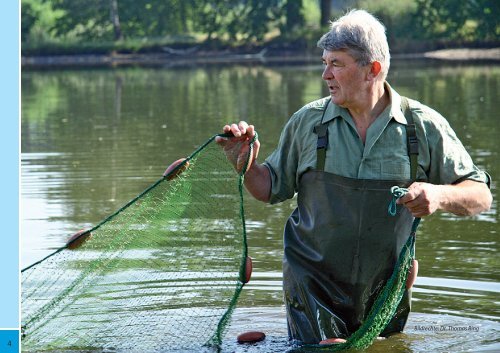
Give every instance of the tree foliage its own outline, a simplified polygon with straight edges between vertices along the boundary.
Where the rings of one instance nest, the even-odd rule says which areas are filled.
[[[39,41],[47,40],[55,36],[53,28],[57,20],[65,15],[63,11],[55,9],[50,1],[40,0],[22,0],[21,5],[21,41],[26,42],[30,40]]]
[[[269,32],[279,21],[283,14],[283,4],[287,1],[277,0],[271,0],[267,1],[257,0],[214,0],[210,1],[198,0],[194,6],[201,10],[196,12],[200,15],[194,18],[194,25],[196,30],[206,33],[209,40],[215,35],[220,38],[227,36],[231,40],[235,41],[240,38],[244,40],[262,40],[265,34]]]
[[[498,40],[500,33],[500,1],[496,0],[417,0],[417,9],[416,13],[417,23],[420,31],[425,38],[432,38],[462,40]]]
[[[389,0],[379,0],[375,1],[365,0],[358,0],[357,5],[371,12],[383,22],[387,29],[388,37],[391,47],[410,40],[430,43],[431,41],[444,43],[485,42],[489,41],[497,44],[500,37],[500,1],[496,0],[401,0],[397,1]]]
[[[37,14],[33,7],[31,3],[24,1],[21,5],[21,40],[24,42],[28,40],[28,36],[31,31],[37,20]]]
[[[22,12],[23,38],[27,38],[33,25],[37,20],[37,15],[33,11],[31,3],[48,4],[55,10],[64,12],[64,16],[58,18],[49,27],[55,36],[78,39],[84,41],[112,40],[117,38],[112,19],[119,22],[121,33],[128,38],[156,38],[169,35],[201,33],[206,35],[209,40],[215,37],[241,41],[262,40],[266,34],[277,30],[288,31],[303,24],[302,0],[146,0],[142,1],[132,0],[23,0]],[[109,14],[114,7],[116,13]]]
[[[240,44],[261,42],[271,37],[279,36],[285,40],[301,37],[310,39],[307,32],[316,31],[329,16],[331,1],[315,0],[21,0],[21,36],[23,43],[50,39],[81,43],[99,43],[120,40],[145,40],[172,37],[196,37],[203,40],[215,40]],[[358,8],[365,8],[381,19],[388,29],[389,40],[393,43],[401,39],[468,41],[497,41],[500,36],[500,0],[494,0],[356,0],[351,3]],[[316,23],[311,25],[311,12],[316,12]]]

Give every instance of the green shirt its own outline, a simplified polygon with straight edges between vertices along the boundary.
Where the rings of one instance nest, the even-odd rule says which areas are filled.
[[[391,103],[377,118],[367,130],[365,145],[361,140],[348,110],[332,103],[329,103],[322,122],[328,122],[328,146],[326,151],[325,172],[358,179],[397,180],[410,180],[410,164],[407,148],[405,125],[407,121],[401,110],[401,96],[386,83],[385,84],[390,96]],[[445,118],[430,108],[416,101],[408,99],[416,127],[419,147],[417,179],[435,184],[454,184],[466,179],[489,183],[489,176],[478,169]],[[330,97],[326,97],[304,106],[291,117],[282,132],[277,149],[263,163],[269,168],[272,180],[271,203],[279,202],[293,197],[298,188],[301,175],[309,170],[316,168],[316,156],[317,136],[312,129],[320,123],[324,108]]]

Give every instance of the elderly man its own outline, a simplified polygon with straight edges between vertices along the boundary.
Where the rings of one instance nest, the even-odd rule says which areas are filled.
[[[489,209],[492,199],[489,189],[489,176],[477,168],[445,119],[437,112],[419,102],[401,97],[386,81],[390,58],[384,26],[366,11],[354,10],[332,23],[331,30],[319,40],[318,45],[323,51],[323,77],[331,96],[309,103],[294,114],[283,129],[277,149],[261,164],[257,161],[259,142],[255,144],[252,162],[245,176],[245,187],[258,200],[275,203],[291,198],[297,193],[297,207],[286,223],[284,233],[283,285],[290,338],[300,343],[332,342],[336,339],[347,338],[361,325],[376,297],[390,276],[399,253],[409,234],[414,217],[424,217],[440,209],[459,215],[473,215]],[[224,132],[234,134],[233,138],[216,138],[232,163],[238,168],[237,154],[242,155],[247,147],[240,142],[252,139],[255,134],[254,126],[242,122],[223,127]],[[403,331],[410,308],[411,290],[408,289],[394,317],[384,331],[383,336]],[[394,185],[409,187],[409,192],[397,202],[403,206],[393,218],[387,216],[387,205],[390,199],[389,188]]]

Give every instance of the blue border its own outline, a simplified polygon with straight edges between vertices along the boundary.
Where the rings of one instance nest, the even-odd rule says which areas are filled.
[[[0,28],[2,48],[1,64],[2,74],[0,97],[2,101],[2,128],[0,132],[0,149],[2,153],[2,172],[0,173],[3,187],[2,192],[3,198],[1,216],[2,214],[2,246],[0,252],[0,268],[2,287],[0,294],[0,329],[19,329],[19,152],[19,83],[20,75],[19,64],[20,60],[19,45],[19,30],[20,12],[18,0],[2,2],[2,10],[0,14]],[[1,340],[5,337],[18,337],[18,330],[1,330],[0,335],[0,352],[10,352]]]

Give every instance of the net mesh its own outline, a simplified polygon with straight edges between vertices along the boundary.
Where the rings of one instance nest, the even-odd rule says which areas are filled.
[[[247,250],[242,191],[243,173],[237,174],[214,141],[215,135],[189,157],[189,167],[174,179],[162,178],[122,208],[93,228],[82,232],[77,240],[58,250],[43,260],[23,270],[21,278],[22,351],[73,350],[114,350],[132,352],[155,352],[169,350],[201,351],[201,348],[220,345],[225,328],[245,280]]]

